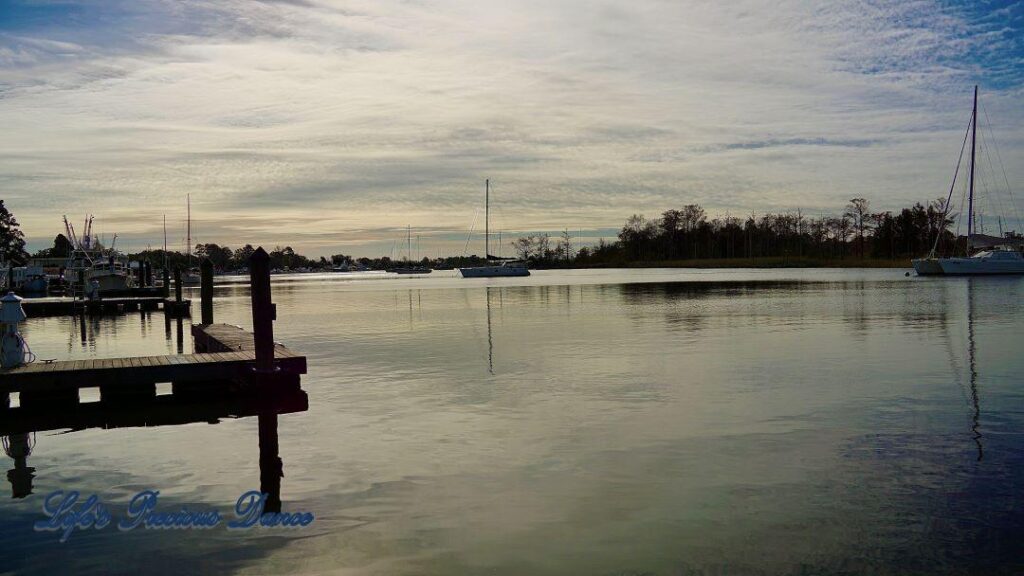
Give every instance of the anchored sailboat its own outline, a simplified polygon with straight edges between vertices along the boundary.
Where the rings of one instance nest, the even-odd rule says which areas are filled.
[[[201,276],[199,268],[192,265],[191,224],[190,194],[187,197],[187,228],[186,247],[188,267],[182,277],[182,286],[198,286],[201,282]]]
[[[489,178],[485,182],[485,254],[488,261],[502,263],[477,267],[459,268],[461,275],[466,278],[530,276],[526,261],[495,257],[490,254],[489,237]]]
[[[978,87],[975,85],[973,109],[969,131],[971,143],[967,221],[967,246],[968,256],[962,257],[938,258],[936,254],[939,239],[944,231],[944,226],[940,224],[933,248],[927,257],[911,261],[918,275],[980,275],[1003,274],[1024,274],[1024,256],[1019,249],[1010,246],[1010,239],[998,238],[975,233],[974,227],[975,219],[974,205],[978,110]],[[942,217],[944,223],[948,214],[956,181],[956,173],[954,178]],[[973,255],[969,255],[973,248],[984,248]]]
[[[411,241],[411,224],[407,228],[407,250],[406,259],[404,265],[392,269],[391,272],[404,275],[411,274],[427,274],[431,273],[431,269],[420,265],[417,265],[412,262]]]

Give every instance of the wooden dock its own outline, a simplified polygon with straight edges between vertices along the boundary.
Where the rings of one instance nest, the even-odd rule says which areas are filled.
[[[187,354],[80,360],[22,365],[0,370],[0,435],[5,436],[5,450],[11,445],[16,467],[6,473],[15,499],[31,495],[37,469],[27,463],[35,444],[31,433],[42,430],[155,426],[201,422],[216,423],[220,418],[256,416],[259,452],[259,486],[266,499],[263,512],[281,513],[281,480],[284,474],[278,439],[278,415],[308,410],[308,397],[300,387],[300,376],[307,371],[306,358],[273,341],[273,324],[277,310],[271,299],[269,256],[261,246],[250,259],[253,333],[239,327],[213,323],[213,267],[208,259],[202,262],[201,325],[193,326],[195,353]],[[99,388],[100,401],[79,403],[82,388]],[[174,301],[163,301],[184,308],[179,280]],[[156,394],[158,383],[171,383],[171,394]],[[10,393],[19,394],[19,406],[10,407]]]
[[[150,427],[204,422],[213,424],[223,419],[248,417],[263,414],[288,414],[308,411],[308,397],[303,390],[283,390],[271,395],[231,395],[218,398],[187,398],[174,394],[157,396],[150,401],[127,404],[123,403],[95,402],[80,403],[72,410],[55,410],[48,406],[42,407],[21,406],[7,409],[0,420],[0,436],[51,430],[81,430],[89,428],[100,428],[107,429],[133,427]]]
[[[116,314],[135,311],[152,311],[159,310],[181,312],[181,307],[190,307],[191,303],[188,299],[180,302],[160,296],[135,296],[133,297],[107,297],[93,300],[65,297],[27,298],[21,302],[22,307],[28,317],[63,316],[69,316],[81,314],[95,315],[106,314]]]
[[[196,353],[188,354],[60,361],[46,363],[38,362],[0,370],[0,410],[9,406],[11,393],[18,393],[20,407],[31,408],[55,405],[79,404],[79,389],[98,387],[102,403],[155,400],[157,384],[170,383],[174,396],[218,398],[226,394],[268,394],[274,391],[299,389],[300,376],[307,371],[306,358],[273,341],[273,322],[276,312],[270,293],[269,256],[260,248],[250,260],[251,266],[254,334],[236,326],[213,323],[212,287],[212,265],[208,260],[203,262],[202,312],[204,324],[192,327]],[[176,302],[181,303],[179,286]]]

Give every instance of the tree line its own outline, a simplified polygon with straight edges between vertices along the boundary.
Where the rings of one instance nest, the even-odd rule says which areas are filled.
[[[874,212],[866,198],[853,198],[838,216],[809,216],[800,211],[754,214],[744,217],[729,216],[710,218],[700,204],[690,204],[663,212],[659,218],[649,219],[637,213],[627,218],[614,241],[600,240],[596,246],[573,249],[569,232],[554,238],[545,233],[520,237],[511,243],[518,257],[541,266],[592,266],[674,261],[784,258],[796,261],[879,260],[897,261],[925,255],[936,245],[938,254],[949,254],[964,247],[965,239],[956,237],[950,229],[956,217],[945,209],[945,199],[938,199],[925,205],[918,203],[899,211]],[[1007,236],[1020,236],[1009,232]]]
[[[966,240],[949,230],[956,217],[945,209],[944,198],[895,211],[874,212],[866,198],[852,198],[840,215],[807,216],[801,210],[710,218],[698,203],[664,211],[658,218],[649,219],[640,214],[629,216],[613,241],[600,240],[596,246],[575,246],[568,230],[557,236],[533,234],[517,238],[510,243],[515,255],[537,266],[606,266],[653,262],[776,258],[821,261],[854,260],[881,260],[898,261],[927,254],[934,245],[941,256],[964,250]],[[205,257],[211,260],[218,271],[243,270],[255,249],[250,243],[235,249],[213,243],[199,243],[191,256],[177,251],[147,250],[128,255],[131,260],[148,260],[157,266],[182,267],[194,266]],[[277,246],[269,253],[273,269],[326,269],[345,264],[373,270],[385,270],[408,263],[382,258],[357,258],[343,253],[314,259],[297,253],[289,246]],[[29,258],[18,222],[0,200],[0,255],[7,261],[22,264]],[[437,268],[482,265],[486,259],[475,255],[434,259],[423,258],[418,264]],[[73,245],[63,234],[57,234],[52,247],[37,251],[33,257],[68,257]],[[1010,232],[1007,237],[1021,238],[1019,233]]]

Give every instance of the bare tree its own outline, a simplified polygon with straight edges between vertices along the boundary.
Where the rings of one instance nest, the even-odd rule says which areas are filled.
[[[534,236],[527,236],[518,238],[510,243],[514,251],[521,260],[528,260],[535,252]]]
[[[857,232],[860,258],[864,259],[864,234],[867,222],[867,217],[869,213],[869,201],[863,198],[853,198],[847,206],[844,216],[851,219],[854,228]]]
[[[567,263],[572,257],[571,237],[567,229],[564,229],[558,246],[558,251]]]

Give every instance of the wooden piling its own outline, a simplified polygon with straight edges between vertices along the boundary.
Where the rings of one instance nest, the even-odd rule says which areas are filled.
[[[201,323],[207,325],[213,324],[213,263],[209,258],[205,258],[201,264],[201,288],[200,292],[201,298]]]
[[[144,286],[148,288],[152,287],[154,285],[153,280],[153,272],[151,260],[147,259],[144,262]]]
[[[276,316],[275,306],[272,302],[270,279],[270,257],[263,248],[259,246],[249,259],[250,267],[251,293],[256,369],[259,372],[274,372],[274,355],[273,322]]]
[[[165,299],[169,298],[169,292],[170,282],[169,271],[165,265],[162,272],[163,274],[163,296]]]
[[[182,300],[182,292],[183,288],[182,283],[182,271],[181,266],[176,266],[174,272],[175,296],[175,302],[179,304]]]

